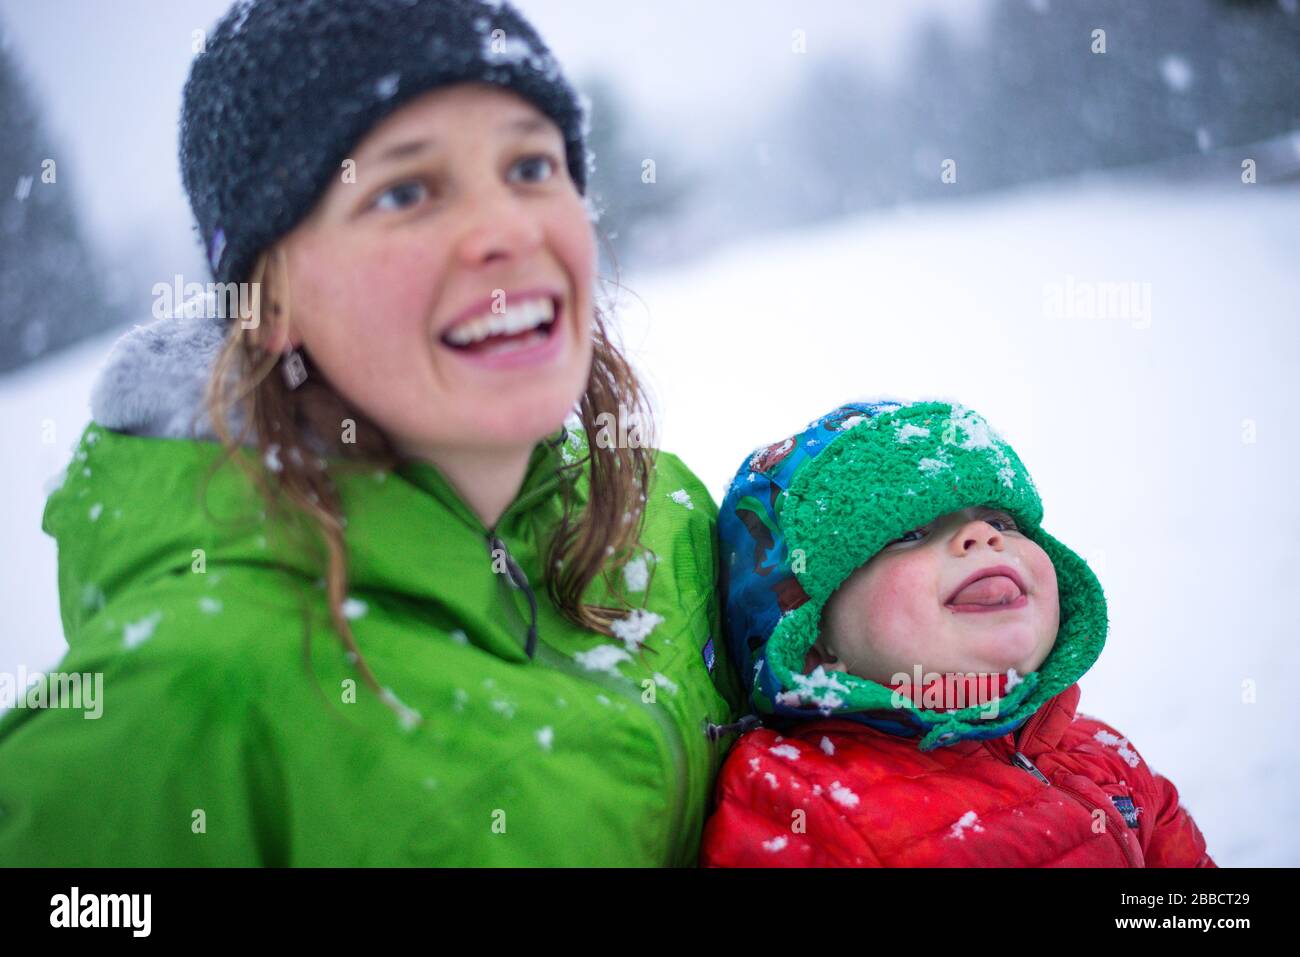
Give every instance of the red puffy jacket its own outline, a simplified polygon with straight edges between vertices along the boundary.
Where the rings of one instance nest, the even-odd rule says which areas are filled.
[[[700,863],[704,866],[955,866],[1214,867],[1202,835],[1170,781],[1152,771],[1128,741],[1100,720],[1075,713],[1081,692],[1076,683],[1050,699],[1016,732],[984,741],[968,740],[922,753],[916,742],[840,718],[807,722],[781,735],[765,727],[744,735],[732,748],[714,790],[716,809],[704,828]]]

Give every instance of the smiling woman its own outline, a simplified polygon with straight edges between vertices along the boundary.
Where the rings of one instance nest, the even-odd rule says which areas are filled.
[[[375,125],[354,151],[356,179],[336,177],[302,221],[259,257],[253,268],[271,315],[253,317],[250,334],[232,327],[209,387],[213,423],[233,452],[225,421],[232,403],[245,395],[260,444],[301,452],[275,472],[275,481],[304,515],[315,517],[330,548],[329,592],[337,628],[345,635],[342,517],[326,474],[310,466],[307,452],[359,460],[367,469],[421,461],[437,468],[487,528],[493,526],[518,492],[538,437],[553,431],[575,407],[586,432],[598,415],[619,403],[641,406],[639,387],[630,367],[606,336],[592,299],[595,259],[593,232],[580,194],[563,168],[541,183],[519,183],[512,174],[541,140],[551,150],[563,151],[562,131],[519,94],[480,83],[462,82],[424,92]],[[575,623],[605,631],[625,610],[584,606],[577,600],[610,553],[628,557],[637,526],[623,517],[639,513],[649,464],[641,448],[607,449],[615,463],[598,474],[585,521],[567,521],[549,565],[557,601]],[[521,350],[496,336],[473,348],[448,339],[496,323],[522,330],[548,303],[557,310],[531,346]],[[269,374],[264,359],[286,353],[311,357],[308,382],[294,387]],[[400,186],[436,177],[440,183],[437,202],[422,198],[395,210],[376,203]],[[444,149],[411,150],[413,135],[444,143]],[[400,164],[381,160],[395,149],[405,157]]]
[[[740,697],[729,663],[717,650],[716,505],[697,478],[673,454],[634,442],[591,442],[605,416],[649,422],[637,376],[610,336],[595,300],[595,235],[585,200],[585,116],[533,28],[509,4],[471,0],[254,0],[236,5],[214,29],[187,82],[181,134],[183,177],[217,282],[255,282],[261,295],[240,322],[181,316],[137,328],[118,343],[93,393],[94,420],[45,511],[44,528],[59,541],[61,607],[70,650],[61,671],[102,672],[109,704],[95,723],[57,706],[0,721],[0,864],[375,864],[694,865],[707,801]],[[292,70],[250,69],[284,58]]]

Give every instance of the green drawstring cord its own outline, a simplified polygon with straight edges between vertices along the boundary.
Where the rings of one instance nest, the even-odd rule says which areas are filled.
[[[534,657],[538,636],[538,610],[536,598],[525,573],[510,554],[503,541],[494,534],[490,541],[490,551],[500,548],[504,556],[509,580],[513,587],[524,591],[530,608],[530,620],[526,641],[526,654],[530,659]]]

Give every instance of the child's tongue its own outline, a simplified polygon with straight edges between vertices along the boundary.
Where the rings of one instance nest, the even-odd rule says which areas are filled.
[[[983,578],[967,586],[957,593],[949,604],[958,605],[969,604],[990,605],[1013,601],[1021,595],[1020,590],[1013,580],[1006,576],[997,575]]]

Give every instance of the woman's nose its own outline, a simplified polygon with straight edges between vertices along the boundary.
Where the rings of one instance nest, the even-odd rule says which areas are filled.
[[[496,259],[521,257],[536,249],[541,243],[543,232],[539,223],[523,202],[503,186],[466,198],[457,246],[457,254],[466,266],[477,266]]]
[[[988,522],[982,519],[974,519],[963,524],[956,529],[950,540],[950,549],[953,554],[961,555],[979,546],[986,546],[995,551],[1003,551],[1004,544],[1003,535]]]

